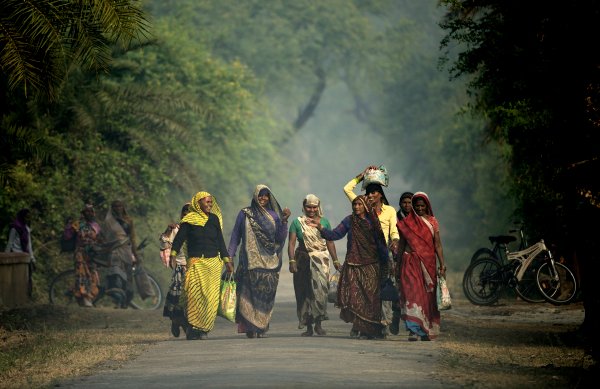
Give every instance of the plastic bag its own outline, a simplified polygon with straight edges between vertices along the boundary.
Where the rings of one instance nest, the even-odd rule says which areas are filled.
[[[437,289],[437,302],[438,310],[446,310],[451,309],[451,299],[450,294],[445,278],[441,276],[438,276]]]
[[[228,277],[222,280],[221,281],[221,287],[218,310],[217,309],[217,314],[222,317],[232,322],[235,322],[236,310],[236,302],[237,298],[236,289],[236,282],[233,278],[233,273],[230,273]]]
[[[369,184],[378,184],[387,187],[389,183],[389,178],[386,167],[382,165],[377,169],[370,169],[365,172],[363,179],[362,188],[364,191]]]
[[[328,298],[328,302],[336,304],[337,302],[337,288],[339,280],[340,275],[337,269],[334,273],[329,276],[329,283]]]

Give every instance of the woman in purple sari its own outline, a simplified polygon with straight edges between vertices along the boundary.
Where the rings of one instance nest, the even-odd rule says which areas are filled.
[[[264,185],[258,185],[255,190],[251,205],[241,210],[238,215],[232,232],[228,249],[230,259],[234,257],[238,247],[242,242],[239,254],[236,276],[237,288],[237,299],[236,322],[238,326],[238,333],[246,333],[248,338],[265,338],[268,331],[282,264],[282,251],[287,234],[287,221],[290,215],[290,210],[286,208],[282,210],[279,204],[268,187]]]

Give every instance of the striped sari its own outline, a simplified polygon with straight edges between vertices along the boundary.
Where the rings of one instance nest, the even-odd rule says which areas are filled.
[[[186,308],[187,323],[197,330],[208,332],[213,329],[216,318],[220,292],[220,281],[223,264],[221,257],[217,256],[212,258],[190,258],[184,282],[184,288],[185,292],[182,296],[184,300],[183,304]]]

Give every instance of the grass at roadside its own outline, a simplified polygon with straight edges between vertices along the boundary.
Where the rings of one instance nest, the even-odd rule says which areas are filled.
[[[168,320],[162,318],[160,311],[142,311],[107,309],[85,309],[77,307],[57,307],[49,305],[33,305],[23,308],[0,312],[0,388],[50,387],[58,381],[70,377],[93,373],[99,365],[108,361],[117,365],[142,352],[146,345],[168,338]]]
[[[583,319],[583,306],[581,302],[559,307],[546,303],[533,304],[524,302],[509,294],[504,296],[494,306],[477,306],[470,303],[462,294],[462,274],[450,274],[447,280],[453,296],[453,309],[442,313],[442,334],[440,338],[440,347],[442,351],[441,375],[448,382],[452,382],[464,387],[492,388],[506,387],[552,388],[581,387],[595,372],[594,363],[586,353],[582,338],[577,330]]]

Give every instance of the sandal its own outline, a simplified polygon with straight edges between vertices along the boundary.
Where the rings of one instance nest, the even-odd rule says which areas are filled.
[[[319,325],[319,326],[316,325],[314,329],[314,331],[317,335],[322,336],[326,335],[326,331]]]
[[[305,332],[301,333],[301,336],[305,337],[312,336],[313,334],[313,330],[312,325],[309,324],[307,327],[307,330]],[[316,327],[315,328],[316,330]]]
[[[171,332],[175,338],[180,336],[180,327],[177,323],[173,322],[171,324]]]
[[[410,333],[408,337],[408,341],[416,341],[418,340],[418,336],[415,333],[411,332]]]
[[[247,338],[256,338],[256,333],[252,331],[247,331],[246,334]]]

